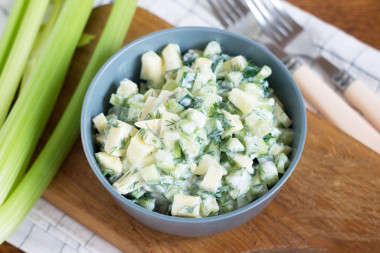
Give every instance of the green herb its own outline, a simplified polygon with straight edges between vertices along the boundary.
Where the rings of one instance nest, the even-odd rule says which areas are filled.
[[[166,126],[175,126],[179,120],[166,120],[167,123]]]
[[[195,97],[193,103],[193,108],[196,109],[202,107],[202,106],[204,102],[204,100],[200,97]]]
[[[115,146],[113,147],[112,147],[109,154],[111,154],[117,150],[118,148],[119,147]]]

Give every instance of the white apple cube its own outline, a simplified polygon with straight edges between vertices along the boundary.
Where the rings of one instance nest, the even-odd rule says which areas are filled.
[[[149,51],[142,55],[142,59],[141,76],[140,74],[141,79],[152,81],[157,81],[161,79],[162,73],[162,61],[160,56],[158,55],[153,51]]]
[[[258,99],[250,94],[241,90],[237,88],[233,88],[229,94],[228,98],[243,114],[247,114],[251,112],[255,107],[257,105]]]
[[[174,200],[172,206],[171,214],[174,216],[191,217],[196,218],[194,217],[199,217],[200,205],[200,197],[198,196],[192,196],[179,194],[175,194],[177,195],[174,195]]]
[[[100,114],[93,118],[93,122],[98,131],[100,132],[106,128],[107,126],[107,120],[103,113],[100,113]]]
[[[179,68],[183,65],[182,64],[180,49],[179,45],[177,44],[170,43],[164,48],[162,52],[162,56],[164,64],[164,70],[167,71]]]
[[[199,186],[200,188],[210,192],[215,193],[221,184],[221,179],[223,175],[223,169],[222,171],[220,167],[221,166],[217,167],[211,165],[208,169],[207,172]]]
[[[110,128],[108,136],[105,145],[104,150],[108,153],[115,156],[121,156],[125,154],[125,147],[128,139],[133,128],[132,126],[122,121],[116,119],[115,124],[115,125]]]
[[[113,171],[114,172],[110,173],[111,175],[118,174],[122,172],[122,164],[120,158],[115,156],[109,155],[108,153],[104,152],[99,152],[95,154],[95,155],[99,165],[102,170],[108,169]]]

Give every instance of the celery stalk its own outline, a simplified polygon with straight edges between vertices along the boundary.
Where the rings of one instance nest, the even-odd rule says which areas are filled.
[[[82,32],[89,17],[92,8],[93,0],[66,0],[57,22],[38,59],[26,84],[25,90],[21,93],[3,126],[0,131],[0,206],[4,202],[18,176],[24,172],[30,160],[34,150],[46,124],[55,102],[57,98],[72,57]]]
[[[50,14],[46,23],[42,25],[35,40],[28,60],[24,71],[21,84],[20,89],[21,90],[25,88],[25,84],[37,59],[51,32],[55,25],[63,6],[63,0],[52,0],[52,9]]]
[[[1,73],[6,61],[13,44],[16,36],[18,32],[29,1],[27,0],[16,0],[13,5],[10,15],[9,15],[7,23],[0,40],[0,73]]]
[[[26,175],[9,198],[0,209],[0,244],[9,236],[28,213],[38,199],[51,181],[55,174],[76,140],[79,134],[81,107],[86,91],[92,79],[100,67],[122,44],[135,10],[137,0],[116,0],[103,32],[101,36],[91,59],[68,106],[49,140],[36,160]]]
[[[13,45],[0,76],[0,93],[2,97],[0,100],[0,128],[4,122],[9,110],[18,86],[29,55],[35,39],[49,3],[49,0],[40,0],[38,1],[30,1],[28,5],[23,19]]]

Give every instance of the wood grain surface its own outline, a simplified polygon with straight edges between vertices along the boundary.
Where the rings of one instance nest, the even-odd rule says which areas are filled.
[[[247,223],[231,231],[209,237],[187,238],[165,234],[146,227],[125,213],[110,196],[94,175],[85,158],[79,138],[52,183],[46,191],[43,197],[125,252],[376,252],[380,245],[380,178],[380,156],[343,133],[318,116],[308,111],[308,132],[304,152],[297,168],[277,196],[264,211]],[[89,45],[77,50],[72,63],[57,105],[39,145],[39,149],[47,139],[63,111],[84,69],[97,40]],[[171,26],[143,9],[138,9],[125,43],[148,33]],[[99,35],[111,6],[105,6],[95,10],[85,31]],[[311,6],[312,0],[291,0],[296,4]],[[10,252],[10,245],[1,245],[0,252]],[[314,8],[320,8],[321,1],[315,1]],[[332,0],[328,3],[338,3],[342,5],[344,1]]]
[[[306,11],[307,11],[327,22],[358,38],[364,42],[380,50],[380,0],[327,0],[323,1],[309,0],[287,0],[291,3]]]

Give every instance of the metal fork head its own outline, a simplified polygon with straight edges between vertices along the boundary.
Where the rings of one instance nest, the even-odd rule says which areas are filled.
[[[291,41],[299,34],[303,31],[303,28],[296,23],[285,11],[282,6],[281,2],[278,0],[245,0],[248,7],[253,14],[266,35],[275,41],[279,46],[284,47]]]
[[[231,27],[244,17],[249,10],[248,8],[242,0],[208,0],[208,1],[214,12],[219,21],[220,21],[225,28]]]

